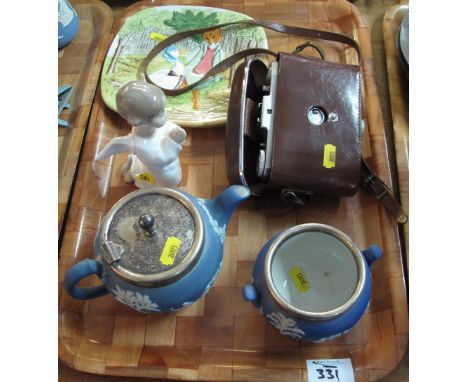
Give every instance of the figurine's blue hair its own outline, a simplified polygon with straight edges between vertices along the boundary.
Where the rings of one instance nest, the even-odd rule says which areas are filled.
[[[172,44],[164,50],[163,57],[168,61],[172,63],[175,63],[177,60],[177,56],[176,58],[173,54],[173,52],[177,51],[177,48],[175,44]]]

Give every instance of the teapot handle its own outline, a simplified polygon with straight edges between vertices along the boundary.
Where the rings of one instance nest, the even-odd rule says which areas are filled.
[[[107,287],[103,284],[99,286],[95,287],[80,288],[76,286],[82,279],[93,274],[100,275],[102,271],[101,264],[94,260],[89,259],[85,259],[74,265],[67,271],[64,281],[64,289],[73,297],[77,299],[83,300],[95,298],[102,296],[108,293]]]

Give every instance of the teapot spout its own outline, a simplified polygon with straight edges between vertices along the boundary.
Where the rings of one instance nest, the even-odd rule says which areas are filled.
[[[238,185],[234,185],[229,187],[211,201],[212,211],[221,225],[226,227],[235,209],[239,204],[250,196],[250,190],[246,187]]]

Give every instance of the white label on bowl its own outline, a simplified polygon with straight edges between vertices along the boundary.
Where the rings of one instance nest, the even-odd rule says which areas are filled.
[[[352,363],[350,358],[346,358],[344,359],[331,359],[311,360],[307,360],[308,378],[308,382],[320,382],[324,381],[337,382],[354,382],[354,377]]]

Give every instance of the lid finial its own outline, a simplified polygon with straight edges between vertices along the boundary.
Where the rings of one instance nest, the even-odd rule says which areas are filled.
[[[154,217],[150,214],[142,214],[139,219],[139,223],[140,227],[144,230],[145,236],[150,237],[154,236],[156,229],[154,222]]]

